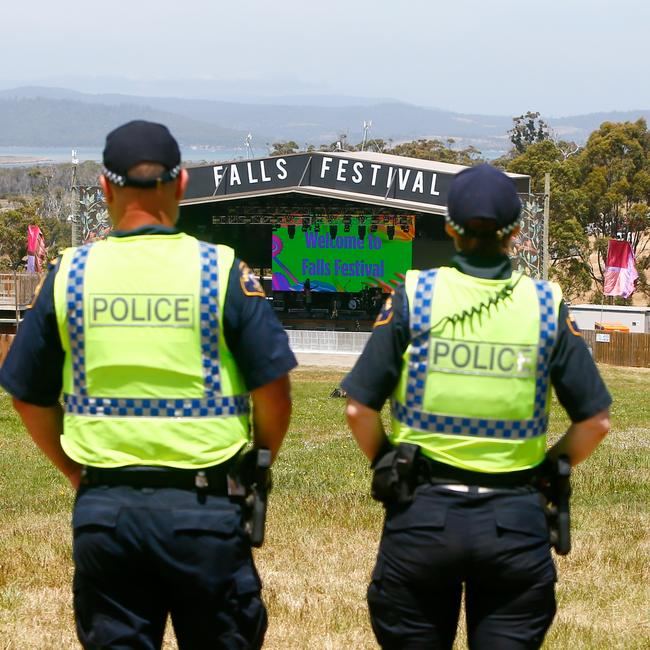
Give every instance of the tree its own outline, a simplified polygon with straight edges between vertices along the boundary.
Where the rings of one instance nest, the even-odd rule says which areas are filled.
[[[297,153],[299,150],[299,145],[295,141],[291,140],[289,141],[284,141],[276,142],[272,144],[273,149],[269,152],[271,156],[281,156],[293,154]]]
[[[458,149],[452,148],[456,140],[449,138],[446,142],[436,139],[420,139],[399,144],[386,151],[386,153],[403,156],[471,166],[483,161],[481,157],[481,152],[473,146]]]
[[[589,138],[581,154],[573,159],[578,162],[582,189],[581,223],[594,240],[593,252],[597,254],[597,267],[592,274],[595,281],[601,285],[605,267],[608,239],[623,239],[631,244],[642,275],[648,263],[650,218],[650,137],[645,120],[641,119],[636,122],[615,123],[605,122]]]
[[[557,143],[548,138],[528,145],[524,152],[514,158],[501,160],[507,171],[516,173],[529,174],[531,178],[531,192],[541,194],[544,190],[544,177],[547,172],[551,175],[549,238],[549,255],[550,261],[549,276],[560,284],[567,299],[572,300],[585,293],[590,289],[592,280],[590,272],[589,259],[590,244],[582,224],[576,217],[581,198],[576,193],[577,174],[575,161],[566,158]]]
[[[392,145],[392,139],[387,140],[380,138],[371,138],[367,140],[364,151],[374,151],[380,153],[385,153],[389,151]],[[363,143],[359,143],[355,148],[360,151]]]
[[[0,215],[0,256],[4,270],[17,270],[24,266],[27,253],[27,229],[29,225],[41,225],[41,221],[36,213],[34,204],[23,203],[19,208],[3,211]]]
[[[544,173],[551,173],[551,190],[549,236],[551,264],[550,273],[562,286],[569,298],[582,296],[596,285],[594,297],[601,296],[608,239],[623,239],[630,242],[635,253],[640,279],[637,288],[642,291],[649,290],[645,272],[650,266],[650,140],[645,121],[640,120],[634,123],[604,123],[590,137],[586,145],[580,150],[548,139],[529,144],[520,155],[499,161],[508,171],[532,175],[532,192],[542,192]]]
[[[550,134],[548,126],[545,121],[540,118],[540,113],[528,111],[523,115],[513,118],[513,127],[508,133],[515,150],[519,154],[524,153],[527,147],[533,144],[545,141],[550,139]]]
[[[337,140],[329,144],[320,146],[318,150],[324,152],[343,151],[353,151],[358,149],[359,147],[352,144],[348,141],[348,137],[346,133],[342,133],[338,135]]]
[[[72,189],[73,170],[71,163],[54,165],[30,167],[28,168],[20,167],[0,169],[0,197],[12,197],[21,196],[40,202],[39,213],[45,218],[54,217],[65,221],[68,216],[74,212],[75,194]],[[76,166],[76,185],[97,185],[101,166],[95,162],[86,161]]]
[[[31,201],[24,199],[19,199],[15,208],[0,212],[0,267],[6,270],[21,270],[25,268],[27,249],[27,229],[29,225],[38,225],[42,230],[47,249],[48,258],[56,257],[60,249],[70,245],[71,236],[69,223],[52,217],[44,217],[40,216],[41,204],[37,201]]]

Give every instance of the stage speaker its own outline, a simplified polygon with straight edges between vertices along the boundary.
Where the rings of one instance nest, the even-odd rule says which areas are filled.
[[[387,234],[389,240],[393,240],[395,232],[395,226],[391,224],[387,226],[386,230]]]
[[[337,235],[337,226],[335,225],[330,225],[329,228],[330,237],[333,239],[335,239]]]
[[[288,235],[290,239],[293,239],[295,235],[295,231],[296,229],[295,225],[289,225],[287,228]]]

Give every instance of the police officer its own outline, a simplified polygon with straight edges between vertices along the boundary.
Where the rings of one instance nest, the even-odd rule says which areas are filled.
[[[367,596],[373,629],[383,649],[452,648],[455,633],[464,584],[469,648],[510,649],[539,648],[555,614],[555,572],[549,546],[549,534],[539,494],[531,484],[545,461],[566,454],[574,466],[588,457],[608,431],[610,397],[555,283],[536,281],[512,270],[507,251],[512,237],[518,232],[521,206],[512,180],[491,166],[483,165],[461,171],[450,186],[446,229],[458,250],[449,267],[407,273],[405,282],[385,305],[363,354],[342,384],[348,394],[347,419],[359,446],[375,465],[402,454],[399,461],[418,471],[408,473],[407,494],[387,499],[384,531]],[[549,379],[572,422],[564,436],[547,452],[546,433],[550,400]],[[379,412],[388,396],[392,401],[392,426],[386,437]]]
[[[177,143],[164,125],[135,120],[116,129],[107,136],[100,181],[115,230],[108,239],[65,251],[49,273],[31,311],[27,314],[0,374],[0,383],[13,395],[15,407],[37,445],[78,490],[73,514],[74,604],[78,637],[85,648],[153,649],[161,646],[166,619],[170,613],[180,648],[260,648],[266,628],[266,612],[260,597],[260,583],[243,526],[241,498],[228,497],[228,475],[242,473],[234,467],[249,440],[276,453],[287,430],[291,410],[288,373],[296,364],[284,332],[264,298],[260,283],[229,247],[202,242],[175,229],[179,203],[188,182]]]

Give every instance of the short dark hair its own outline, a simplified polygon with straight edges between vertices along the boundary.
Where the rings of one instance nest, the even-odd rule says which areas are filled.
[[[505,234],[501,234],[496,228],[493,220],[480,218],[475,218],[468,221],[464,234],[457,236],[458,245],[461,251],[468,253],[477,253],[487,256],[494,256],[507,252],[511,240],[513,235],[513,230]]]

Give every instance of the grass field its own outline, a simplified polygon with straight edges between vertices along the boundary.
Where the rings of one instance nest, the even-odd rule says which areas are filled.
[[[269,516],[266,545],[256,555],[270,617],[266,649],[363,649],[376,647],[367,618],[364,594],[381,530],[382,509],[367,496],[370,472],[346,430],[342,414],[343,400],[327,397],[344,373],[326,369],[304,368],[294,373],[294,414],[291,429],[275,470],[275,485]],[[573,509],[574,550],[569,557],[558,559],[558,615],[545,644],[545,649],[640,649],[650,647],[650,507],[650,370],[601,368],[614,397],[612,432],[597,453],[575,471]],[[71,609],[71,560],[69,523],[72,494],[62,478],[43,460],[20,426],[6,396],[0,399],[0,650],[77,648]],[[552,439],[563,431],[567,423],[556,404],[551,421]],[[464,647],[462,625],[456,647]],[[171,632],[164,647],[174,648]]]

